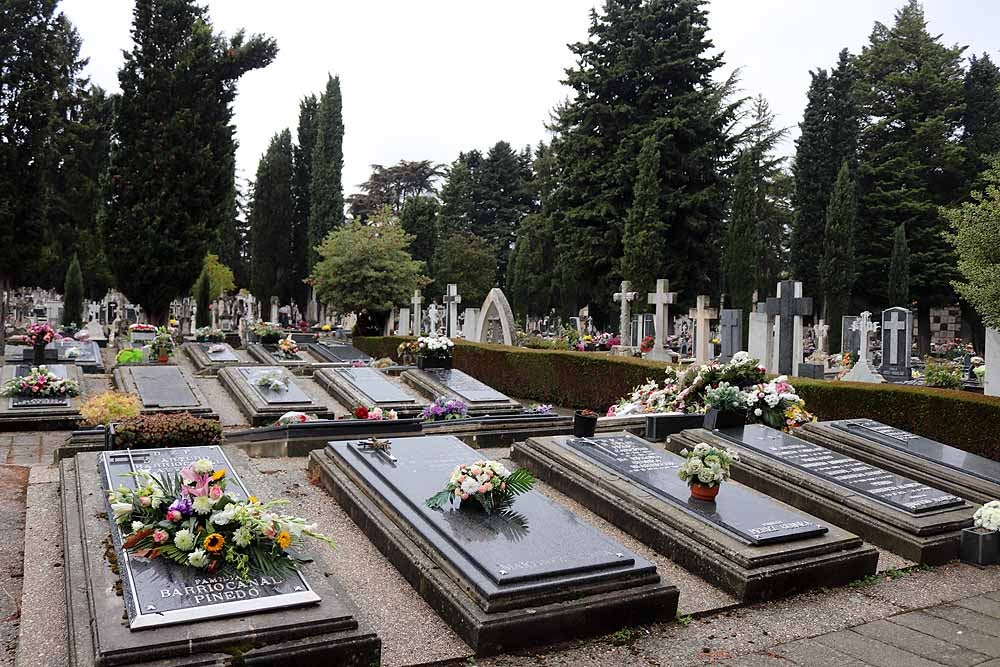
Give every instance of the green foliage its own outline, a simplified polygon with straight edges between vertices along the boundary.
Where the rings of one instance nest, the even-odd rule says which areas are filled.
[[[344,224],[344,199],[342,179],[344,126],[342,111],[342,98],[339,77],[328,77],[328,81],[316,112],[315,145],[313,151],[310,193],[310,215],[308,223],[308,242],[311,249],[308,266],[311,270],[318,260],[317,246],[325,240],[329,232]]]
[[[133,12],[133,48],[118,75],[122,91],[114,121],[114,137],[105,190],[106,209],[103,227],[109,263],[123,293],[133,302],[141,305],[152,322],[165,322],[171,300],[189,292],[220,226],[233,223],[235,202],[235,145],[231,106],[236,94],[236,82],[244,73],[268,65],[278,52],[273,40],[238,32],[227,40],[213,33],[205,9],[188,0],[138,1]]]
[[[944,361],[936,360],[931,357],[927,357],[924,374],[926,386],[947,389],[959,389],[962,385],[962,374],[963,366],[959,363],[951,361]]]
[[[893,305],[909,304],[910,286],[910,253],[907,240],[905,225],[901,224],[895,229],[892,250],[889,266],[888,283],[888,302]]]
[[[316,141],[316,118],[319,108],[319,101],[315,95],[308,95],[301,100],[297,133],[297,142],[293,149],[293,174],[292,189],[296,214],[289,224],[290,252],[287,271],[289,276],[289,289],[298,304],[303,307],[308,302],[308,288],[304,281],[308,277],[310,255],[312,251],[309,241],[309,224],[311,204],[311,188],[313,155]]]
[[[517,234],[517,241],[511,255],[508,267],[507,292],[513,310],[517,313],[546,314],[557,305],[557,290],[555,284],[557,259],[552,219],[544,214],[529,214],[520,223]]]
[[[387,211],[382,211],[369,226],[353,221],[331,232],[319,248],[320,261],[314,266],[311,276],[319,299],[339,312],[367,313],[376,316],[384,316],[397,304],[406,302],[415,289],[426,283],[426,278],[420,274],[424,265],[410,256],[408,250],[411,239],[395,221]]]
[[[463,298],[463,302],[475,305],[483,302],[490,289],[495,285],[493,272],[485,269],[496,265],[496,258],[491,247],[482,239],[472,234],[464,233],[457,233],[449,236],[438,244],[433,261],[433,273],[435,293],[444,293],[447,284],[454,283],[458,285]]]
[[[963,119],[962,142],[967,151],[968,163],[967,171],[969,178],[974,179],[988,167],[991,157],[1000,152],[1000,69],[993,63],[988,54],[984,53],[981,57],[971,55],[964,82],[965,113]]]
[[[1000,158],[997,158],[981,178],[983,189],[972,192],[971,200],[958,207],[945,210],[944,215],[951,225],[952,231],[950,238],[958,256],[958,268],[962,279],[953,283],[958,293],[974,307],[988,326],[1000,329],[1000,225]]]
[[[839,351],[842,317],[846,313],[856,278],[855,261],[855,225],[857,210],[857,200],[856,185],[847,160],[842,163],[825,215],[826,224],[823,234],[823,249],[819,264],[820,286],[822,290],[824,316],[831,327],[829,339],[836,347],[833,351]]]
[[[114,444],[115,449],[138,449],[189,446],[206,446],[221,445],[223,440],[222,427],[218,421],[199,418],[187,413],[141,415],[127,418],[118,423],[115,433]]]
[[[63,292],[64,309],[63,316],[63,324],[75,323],[82,328],[85,323],[83,316],[83,278],[78,257],[74,253],[65,277]]]
[[[723,264],[726,291],[729,296],[732,307],[743,309],[744,314],[751,312],[753,307],[753,294],[758,285],[759,280],[757,259],[761,243],[758,235],[757,206],[758,200],[754,179],[754,159],[749,150],[742,152],[739,162],[739,168],[733,189],[733,199]]]
[[[424,195],[408,196],[402,207],[400,215],[400,225],[405,232],[412,237],[411,252],[413,259],[424,262],[429,272],[433,272],[433,259],[438,239],[437,220],[439,205],[435,197]]]
[[[212,301],[211,292],[211,283],[203,269],[203,271],[196,282],[195,287],[196,311],[196,327],[210,327],[212,321],[210,306]]]
[[[643,142],[637,161],[637,175],[634,187],[634,196],[625,224],[621,273],[624,279],[631,281],[632,289],[642,294],[653,291],[656,279],[665,275],[668,246],[668,227],[660,212],[661,193],[659,179],[661,169],[660,156],[656,136],[648,136]]]
[[[378,164],[372,165],[372,173],[368,180],[359,186],[360,192],[348,197],[351,216],[363,222],[388,206],[394,215],[401,216],[405,207],[406,202],[415,197],[431,197],[435,194],[437,181],[444,173],[441,165],[427,160],[413,161],[401,160],[398,164],[387,167]]]
[[[235,281],[233,271],[227,266],[222,263],[217,255],[208,252],[205,257],[199,277],[208,276],[209,293],[213,299],[218,297],[225,293],[227,294],[231,292],[235,289]],[[197,290],[193,294],[197,299]]]
[[[268,304],[272,296],[278,297],[281,303],[288,303],[295,295],[300,293],[300,286],[292,283],[294,233],[290,233],[288,222],[296,218],[297,212],[293,189],[293,151],[290,133],[287,129],[273,136],[266,152],[259,162],[250,217],[250,246],[253,259],[251,275],[251,290],[261,303]]]

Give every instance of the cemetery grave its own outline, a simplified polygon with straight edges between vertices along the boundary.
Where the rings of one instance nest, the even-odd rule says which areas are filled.
[[[329,364],[350,364],[359,363],[368,364],[373,360],[370,356],[347,343],[343,343],[328,339],[322,339],[309,345],[309,350],[323,361]]]
[[[197,375],[216,375],[221,368],[236,365],[246,365],[253,362],[245,358],[245,354],[241,351],[236,350],[226,343],[188,342],[183,344],[182,349],[193,362]]]
[[[114,371],[113,376],[115,385],[119,390],[139,396],[144,414],[164,412],[187,412],[201,416],[213,415],[214,411],[199,388],[179,366],[160,364],[142,365],[119,365]]]
[[[477,654],[489,654],[586,635],[605,634],[618,628],[675,616],[678,590],[661,579],[650,563],[576,518],[573,514],[533,490],[519,496],[510,511],[489,515],[470,510],[430,509],[422,501],[438,492],[457,464],[475,461],[477,453],[452,436],[393,438],[389,452],[354,441],[331,442],[327,449],[310,454],[310,471],[405,578]]]
[[[870,542],[918,563],[938,564],[957,559],[961,529],[971,526],[974,508],[959,497],[777,430],[759,424],[713,431],[702,429],[685,431],[670,438],[667,447],[675,452],[701,442],[729,447],[739,453],[740,461],[733,468],[733,479],[857,534]]]
[[[316,402],[299,387],[288,370],[280,366],[232,366],[219,369],[218,378],[253,426],[271,424],[283,414],[291,411],[304,412],[325,418],[334,416],[325,406]],[[256,384],[268,375],[280,382],[272,388]]]
[[[417,416],[426,404],[426,400],[419,399],[415,394],[408,391],[399,383],[390,379],[380,370],[368,367],[354,367],[352,368],[330,368],[318,369],[314,374],[313,379],[342,404],[351,408],[356,406],[379,407],[384,411],[395,410],[401,418]]]
[[[405,371],[401,374],[402,379],[421,392],[431,400],[441,396],[462,401],[469,408],[469,414],[475,416],[511,414],[521,412],[522,408],[521,404],[464,372],[456,369],[430,368],[432,369],[413,369]]]
[[[780,596],[805,589],[845,584],[875,573],[878,557],[876,550],[852,534],[734,482],[724,484],[714,503],[692,498],[687,484],[676,475],[683,459],[673,453],[654,448],[640,438],[626,433],[610,433],[584,439],[570,436],[534,437],[514,445],[512,458],[556,488],[686,568],[745,602]]]
[[[36,430],[54,430],[74,428],[81,417],[79,411],[81,402],[86,399],[86,388],[80,367],[70,364],[50,364],[46,366],[49,372],[60,378],[75,381],[80,389],[80,395],[76,397],[63,396],[41,397],[42,398],[22,396],[0,397],[0,430],[13,431]],[[6,363],[2,368],[2,384],[6,384],[10,380],[27,376],[33,368],[30,363]]]

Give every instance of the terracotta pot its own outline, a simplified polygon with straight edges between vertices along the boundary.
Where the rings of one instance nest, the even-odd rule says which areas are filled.
[[[168,363],[169,361],[169,355],[162,354],[158,356],[158,362],[162,364]]]
[[[714,501],[715,497],[718,495],[721,485],[717,484],[712,486],[706,485],[696,482],[692,482],[690,485],[691,496],[699,500],[708,501]]]

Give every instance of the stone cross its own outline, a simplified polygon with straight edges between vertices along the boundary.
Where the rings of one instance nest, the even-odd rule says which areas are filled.
[[[882,363],[879,372],[889,380],[912,380],[911,349],[913,329],[913,314],[909,309],[896,307],[884,310],[882,314]]]
[[[706,364],[709,359],[709,345],[711,333],[710,328],[710,321],[718,318],[718,310],[709,307],[710,301],[710,296],[704,295],[699,295],[696,302],[697,307],[689,310],[688,316],[695,322],[695,351],[694,356],[697,364]]]
[[[647,294],[647,304],[655,306],[654,324],[655,338],[654,350],[665,347],[668,334],[669,318],[669,305],[676,302],[677,293],[669,291],[669,282],[665,279],[657,279],[656,284],[656,292]]]
[[[817,343],[816,349],[823,354],[828,354],[828,339],[829,325],[826,324],[824,320],[820,319],[814,327]]]
[[[446,290],[446,295],[442,298],[447,307],[447,318],[448,324],[447,337],[452,338],[457,337],[459,331],[458,312],[458,304],[462,303],[462,298],[457,292],[457,284],[448,284]]]
[[[436,302],[432,302],[428,308],[429,330],[429,335],[436,336],[438,332],[437,328],[439,317],[438,308]]]
[[[777,370],[779,374],[793,375],[802,359],[796,351],[797,346],[801,352],[801,316],[812,314],[813,305],[812,298],[801,296],[802,282],[787,280],[778,283],[778,297],[768,297],[766,304],[766,313],[776,317],[775,325],[777,341]]]
[[[859,333],[860,343],[858,358],[852,369],[842,378],[846,381],[880,383],[884,382],[884,378],[872,368],[868,359],[869,343],[869,335],[878,330],[879,324],[871,321],[871,312],[864,311],[857,320],[852,323],[851,329]]]
[[[720,339],[721,351],[719,359],[719,363],[728,363],[736,353],[742,350],[742,341],[743,313],[742,309],[722,309],[720,319]]]
[[[630,302],[635,300],[638,296],[637,292],[629,292],[630,283],[626,280],[622,280],[620,288],[620,292],[613,294],[613,301],[621,303],[620,320],[620,340],[622,345],[627,345],[631,338],[630,331],[631,324],[630,307]]]
[[[420,337],[422,331],[422,308],[423,298],[419,289],[415,289],[411,301],[413,309],[413,320],[412,335]]]

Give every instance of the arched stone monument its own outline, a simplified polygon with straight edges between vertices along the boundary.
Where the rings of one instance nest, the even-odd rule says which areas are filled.
[[[514,344],[515,328],[515,322],[513,312],[505,295],[500,288],[492,288],[485,299],[476,324],[474,341],[478,342],[503,344],[509,346]]]

